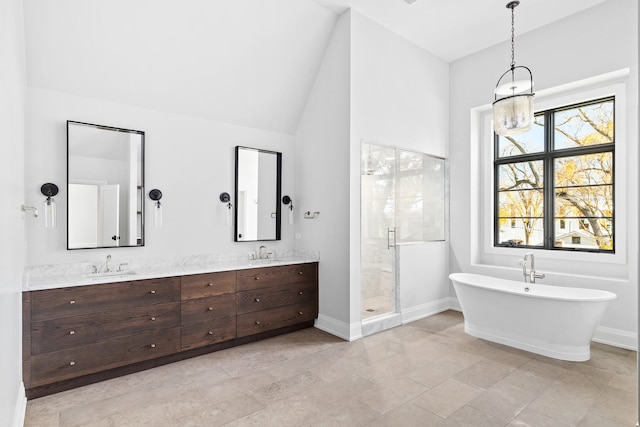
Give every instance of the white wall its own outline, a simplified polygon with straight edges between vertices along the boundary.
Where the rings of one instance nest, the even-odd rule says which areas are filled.
[[[448,97],[449,69],[448,64],[359,13],[352,12],[351,99],[351,119],[350,202],[351,309],[351,322],[361,319],[360,241],[360,145],[362,139],[442,157],[447,157],[449,105]],[[448,279],[448,242],[429,242],[423,244],[398,246],[398,258],[400,301],[403,321],[413,320],[444,309],[448,307],[449,288]]]
[[[102,261],[107,254],[112,254],[115,263],[122,258],[152,258],[228,252],[242,252],[256,249],[261,244],[257,242],[233,243],[233,227],[225,225],[225,205],[219,201],[219,193],[227,192],[234,196],[234,146],[239,145],[283,152],[283,194],[288,194],[295,199],[293,136],[163,112],[30,87],[27,92],[26,171],[26,196],[28,204],[39,205],[43,199],[38,188],[45,182],[54,182],[61,188],[57,198],[60,223],[57,229],[44,229],[40,221],[27,221],[28,265]],[[72,120],[145,131],[145,196],[146,222],[144,247],[66,251],[66,120]],[[154,228],[151,209],[153,205],[147,195],[153,187],[163,191],[163,228]],[[266,243],[269,248],[290,248],[293,243],[293,227],[283,221],[282,241]]]
[[[296,196],[292,199],[296,210],[295,227],[300,236],[296,241],[296,246],[320,251],[319,278],[319,303],[320,314],[316,326],[346,339],[351,339],[349,305],[350,301],[349,262],[349,143],[350,68],[349,59],[351,53],[350,42],[351,14],[348,10],[339,17],[296,133]],[[317,219],[303,219],[304,211],[321,212]]]
[[[536,268],[548,276],[541,282],[610,290],[618,294],[618,299],[611,303],[602,320],[600,332],[607,330],[618,342],[634,345],[637,336],[638,237],[638,100],[638,3],[630,0],[611,0],[597,6],[532,32],[516,37],[516,60],[519,65],[526,65],[532,69],[536,88],[543,102],[546,90],[626,68],[630,69],[626,84],[626,122],[624,126],[625,140],[617,142],[625,145],[626,155],[617,157],[617,167],[625,163],[627,176],[622,178],[627,190],[617,201],[625,212],[617,211],[618,218],[625,215],[626,221],[617,222],[616,235],[627,236],[626,247],[619,250],[621,260],[614,262],[608,260],[606,255],[564,254],[536,251]],[[487,252],[482,219],[482,194],[476,192],[484,170],[492,164],[479,164],[474,154],[483,150],[485,141],[477,138],[476,110],[489,109],[496,80],[509,67],[510,45],[503,43],[454,62],[451,66],[450,175],[451,206],[456,206],[451,211],[451,271],[474,272],[518,280],[522,278],[517,259],[522,257],[522,251],[509,249],[497,254]],[[486,191],[486,184],[478,190]]]
[[[22,340],[21,317],[21,303],[22,275],[25,263],[25,244],[24,223],[33,221],[32,215],[21,213],[21,206],[24,202],[24,147],[25,69],[22,0],[0,0],[0,125],[0,180],[3,184],[2,200],[0,204],[0,275],[0,342],[3,346],[0,355],[0,424],[8,426],[21,426],[26,408],[26,399],[22,383],[21,352]]]
[[[361,336],[360,229],[360,142],[364,139],[444,157],[447,153],[448,115],[448,64],[354,11],[348,11],[340,16],[296,134],[296,179],[298,198],[294,202],[298,210],[296,231],[301,235],[295,245],[320,249],[320,316],[316,326],[347,339],[355,339]],[[439,242],[403,248],[399,253],[407,259],[400,268],[407,272],[400,280],[402,307],[413,319],[429,313],[436,301],[448,302],[447,260],[448,244]],[[302,219],[302,211],[321,211],[316,220]]]

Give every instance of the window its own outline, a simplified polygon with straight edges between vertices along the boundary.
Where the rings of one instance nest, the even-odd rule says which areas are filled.
[[[615,151],[614,114],[615,98],[611,97],[543,111],[536,114],[533,128],[527,133],[509,137],[494,135],[495,229],[494,246],[519,246],[533,248],[590,251],[614,253],[614,155]]]

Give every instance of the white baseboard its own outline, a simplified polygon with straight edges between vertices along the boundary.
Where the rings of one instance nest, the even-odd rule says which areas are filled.
[[[594,334],[592,341],[600,343],[623,348],[636,351],[638,350],[638,335],[635,333],[617,329],[600,326],[598,326]]]
[[[350,324],[322,314],[319,314],[314,326],[319,329],[338,337],[348,341],[353,341],[362,338],[362,329],[361,322],[358,322]]]
[[[12,422],[10,425],[14,427],[23,427],[24,425],[26,413],[27,403],[26,393],[25,390],[24,385],[21,381],[18,387],[17,396],[14,414]]]
[[[462,312],[462,310],[458,300],[457,297],[449,297],[449,302],[450,304],[449,309],[457,311]]]
[[[450,309],[450,298],[444,298],[439,300],[404,309],[401,311],[402,319],[402,323],[404,324],[430,316]]]

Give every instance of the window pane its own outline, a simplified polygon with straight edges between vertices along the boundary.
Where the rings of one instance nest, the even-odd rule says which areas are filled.
[[[507,244],[511,241],[517,245],[522,245],[539,246],[543,245],[544,231],[544,203],[543,191],[539,189],[534,190],[526,189],[527,190],[502,191],[498,193],[499,215],[498,223],[499,235],[499,244]]]
[[[554,247],[581,249],[592,250],[613,251],[613,222],[612,218],[555,218],[555,230]],[[560,227],[560,221],[565,221],[565,228]]]
[[[587,155],[559,158],[555,160],[554,164],[555,184],[556,188],[592,185],[611,184],[613,181],[613,152],[605,152]]]
[[[539,115],[534,117],[534,124],[531,130],[526,133],[508,137],[498,136],[498,158],[535,153],[540,153],[544,151],[544,115]]]
[[[579,187],[567,189],[557,189],[555,203],[555,216],[560,218],[567,217],[593,217],[597,218],[613,216],[613,187],[610,185],[602,186]]]
[[[614,105],[613,100],[610,100],[593,104],[555,112],[554,115],[555,126],[554,133],[554,149],[560,149],[580,147],[614,142]]]
[[[516,246],[520,245],[535,246],[543,246],[544,233],[543,224],[544,222],[542,218],[500,218],[498,225],[498,244],[503,245],[511,245]]]
[[[538,188],[543,188],[543,160],[535,161],[504,164],[499,166],[498,176],[499,190],[525,189]]]

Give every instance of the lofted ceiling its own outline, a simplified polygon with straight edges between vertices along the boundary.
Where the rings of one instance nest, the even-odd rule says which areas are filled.
[[[411,6],[404,0],[112,0],[24,0],[24,12],[28,87],[47,89],[288,134],[294,134],[339,13],[350,7],[424,48],[445,61],[451,61],[508,39],[510,16],[505,0],[416,0]],[[516,10],[516,28],[518,33],[529,31],[606,0],[523,0]]]

